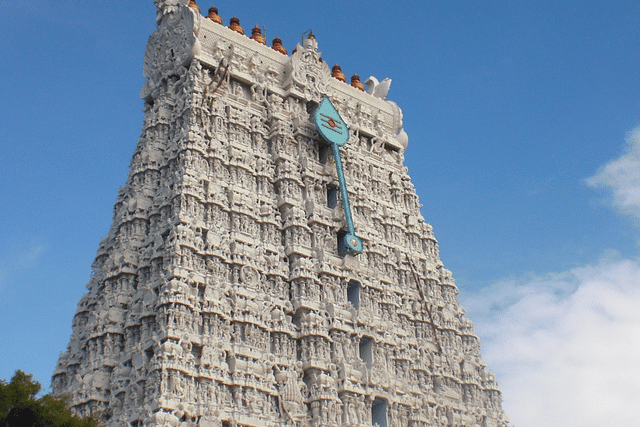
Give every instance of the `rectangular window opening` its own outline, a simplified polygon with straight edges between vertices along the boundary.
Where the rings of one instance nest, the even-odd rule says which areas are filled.
[[[359,301],[360,285],[358,282],[351,280],[353,281],[349,281],[347,288],[347,296],[348,302],[350,302],[354,307],[357,311],[359,308]]]
[[[334,209],[337,205],[338,195],[338,187],[334,185],[328,184],[327,187],[327,204],[330,209]]]
[[[306,110],[307,112],[310,116],[313,115],[319,104],[318,103],[313,101],[310,101],[306,103]]]
[[[337,233],[337,248],[338,256],[342,257],[343,258],[347,255],[347,251],[346,246],[344,242],[344,238],[347,233],[346,231],[342,230]]]
[[[319,159],[318,159],[321,164],[326,164],[328,160],[328,156],[329,148],[327,144],[321,143],[320,142],[319,152],[318,150],[319,155]]]
[[[368,337],[361,337],[359,345],[359,352],[361,360],[365,363],[366,367],[370,369],[372,366],[372,348],[373,342],[372,338]]]
[[[391,153],[395,153],[399,152],[398,148],[392,146],[388,144],[385,144],[384,147],[387,152]]]
[[[387,401],[378,397],[374,400],[371,411],[372,419],[372,425],[374,426],[378,425],[380,427],[387,427]]]

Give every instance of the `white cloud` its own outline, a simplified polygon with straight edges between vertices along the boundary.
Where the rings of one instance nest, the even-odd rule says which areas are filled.
[[[640,399],[640,259],[622,259],[612,252],[598,263],[564,272],[502,280],[494,285],[463,296],[469,317],[473,319],[483,344],[482,352],[490,367],[495,370],[502,389],[506,413],[516,427],[593,427],[608,426],[629,427],[639,425],[636,408]],[[601,167],[595,175],[584,181],[591,187],[611,191],[611,203],[621,213],[640,220],[640,126],[627,134],[625,154]]]
[[[516,427],[592,427],[610,426],[629,427],[639,425],[635,409],[640,401],[640,261],[608,257],[596,265],[579,268],[563,273],[503,281],[466,297],[464,302],[482,340],[482,352],[490,367],[495,370],[502,389],[506,412]]]
[[[615,207],[619,209],[622,213],[630,215],[636,219],[640,220],[640,126],[627,134],[625,153],[619,158],[608,163],[599,169],[595,175],[585,180],[586,184],[593,188],[599,188],[611,190],[612,195],[612,202]]]

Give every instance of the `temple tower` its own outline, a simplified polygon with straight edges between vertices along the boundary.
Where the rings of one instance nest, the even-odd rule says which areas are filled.
[[[257,27],[248,38],[234,17],[229,28],[222,25],[214,7],[203,17],[194,2],[156,0],[158,27],[149,40],[144,60],[145,115],[142,134],[134,153],[127,182],[118,194],[111,229],[99,246],[87,292],[79,303],[68,348],[61,356],[51,382],[55,393],[69,393],[74,408],[80,415],[103,410],[109,426],[272,426],[363,427],[502,426],[507,424],[494,374],[485,366],[472,322],[465,317],[451,273],[443,267],[431,226],[422,219],[418,197],[403,162],[408,141],[399,107],[386,99],[390,81],[368,78],[366,91],[356,75],[348,85],[338,66],[331,70],[321,56],[312,33],[288,55],[277,38],[269,48]]]

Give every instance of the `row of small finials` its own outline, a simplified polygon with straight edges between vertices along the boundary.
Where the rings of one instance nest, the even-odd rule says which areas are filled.
[[[211,6],[208,11],[206,18],[223,26],[223,21],[219,15],[218,10],[215,6]],[[261,33],[261,29],[256,25],[252,30],[250,38],[259,43],[266,45],[266,41]],[[276,36],[272,42],[272,49],[285,55],[289,54],[287,51],[282,45],[282,40]],[[230,29],[243,35],[245,34],[243,29],[240,25],[240,20],[234,16],[230,21],[229,27]],[[342,72],[340,66],[336,64],[332,68],[332,77],[346,83],[346,77]],[[351,86],[365,92],[365,86],[361,83],[360,78],[356,73],[351,78]],[[200,12],[200,9],[194,0],[190,0],[188,6]],[[314,37],[311,32],[311,37]]]

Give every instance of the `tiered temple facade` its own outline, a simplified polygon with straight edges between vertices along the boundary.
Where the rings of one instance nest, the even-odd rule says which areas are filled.
[[[418,197],[403,162],[408,139],[402,128],[402,112],[395,103],[385,100],[389,81],[368,80],[369,91],[362,91],[356,78],[350,86],[336,67],[332,72],[321,58],[312,34],[289,56],[276,39],[273,48],[265,45],[258,29],[249,39],[234,21],[229,29],[219,23],[215,9],[205,18],[192,3],[156,0],[159,27],[149,39],[144,64],[145,85],[141,94],[146,106],[142,134],[132,159],[127,183],[118,193],[111,230],[100,244],[87,292],[79,303],[68,348],[61,356],[52,379],[53,392],[70,394],[73,407],[80,415],[103,411],[108,426],[210,426],[425,427],[446,426],[495,427],[507,424],[494,374],[485,366],[472,322],[465,317],[451,273],[443,267],[431,226],[422,219]],[[348,143],[332,152],[311,117],[326,96],[348,128]],[[363,247],[360,252],[349,251],[343,241],[349,218]],[[344,169],[337,168],[336,152]]]

